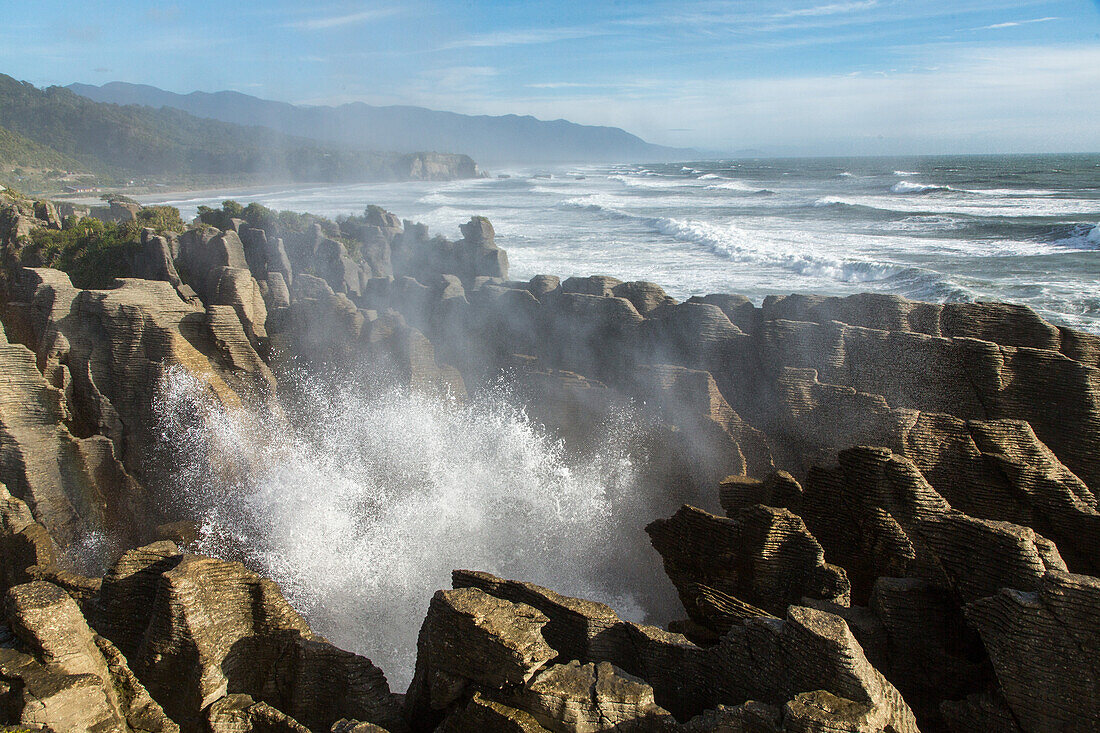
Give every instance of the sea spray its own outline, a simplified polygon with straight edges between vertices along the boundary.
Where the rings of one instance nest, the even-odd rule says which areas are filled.
[[[370,396],[360,385],[331,385],[315,378],[298,377],[287,421],[250,410],[221,408],[184,370],[172,370],[155,404],[178,511],[194,516],[201,528],[194,551],[240,561],[276,580],[292,603],[332,642],[367,656],[383,668],[397,691],[411,678],[417,633],[433,591],[450,586],[450,570],[466,567],[539,583],[562,592],[607,602],[628,619],[646,615],[633,591],[662,582],[655,553],[640,576],[637,557],[647,519],[634,509],[638,467],[626,450],[630,421],[607,428],[608,442],[577,457],[538,428],[499,391],[466,402],[393,390]]]

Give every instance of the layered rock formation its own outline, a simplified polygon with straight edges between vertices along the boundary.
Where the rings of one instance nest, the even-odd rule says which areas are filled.
[[[1044,322],[1027,308],[1002,304],[926,304],[883,295],[770,297],[759,307],[739,296],[714,294],[676,302],[655,284],[602,277],[513,281],[490,222],[475,216],[454,243],[374,207],[342,228],[319,220],[300,230],[233,219],[225,230],[201,225],[180,233],[143,232],[114,288],[82,291],[60,271],[23,266],[18,242],[36,227],[62,227],[55,208],[7,203],[0,211],[4,263],[0,345],[0,589],[7,594],[0,636],[0,721],[65,731],[595,731],[599,730],[742,731],[1088,730],[1099,725],[1100,575],[1100,338]],[[414,680],[404,698],[392,694],[380,668],[319,638],[273,583],[237,563],[190,554],[169,540],[188,536],[186,508],[171,500],[171,447],[159,444],[154,399],[170,371],[181,371],[218,405],[248,406],[288,431],[278,392],[292,392],[291,368],[468,399],[503,379],[532,417],[574,446],[594,442],[614,414],[631,414],[644,485],[643,524],[687,616],[659,627],[623,620],[609,607],[474,570],[454,572],[452,588],[434,594],[421,630]],[[236,467],[209,456],[211,484],[229,487]]]

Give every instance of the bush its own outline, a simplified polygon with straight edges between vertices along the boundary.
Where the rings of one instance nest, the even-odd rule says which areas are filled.
[[[81,288],[109,288],[114,278],[131,276],[131,262],[140,245],[138,235],[140,228],[135,233],[132,221],[125,224],[107,224],[91,218],[85,218],[62,230],[37,229],[31,232],[29,248],[21,256],[22,261],[37,260],[38,264],[67,272],[75,286]]]
[[[20,260],[27,264],[54,268],[67,272],[75,287],[100,289],[111,287],[114,278],[132,276],[132,262],[140,247],[141,229],[152,228],[159,234],[183,230],[185,226],[177,208],[164,206],[152,206],[141,209],[132,221],[106,224],[94,218],[66,217],[61,231],[39,228],[30,233],[30,242],[20,256]]]

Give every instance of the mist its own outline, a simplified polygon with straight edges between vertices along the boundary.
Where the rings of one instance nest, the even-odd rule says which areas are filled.
[[[452,569],[473,569],[542,584],[557,591],[607,603],[626,619],[666,622],[674,612],[675,598],[650,586],[661,567],[641,528],[649,518],[639,459],[631,450],[633,416],[624,413],[616,425],[594,426],[606,441],[581,448],[554,438],[519,409],[502,386],[469,401],[300,373],[293,377],[283,425],[254,407],[230,411],[209,401],[198,382],[179,369],[170,374],[155,403],[174,512],[194,517],[199,533],[190,551],[238,561],[277,581],[285,595],[319,633],[341,647],[363,654],[385,670],[393,690],[404,690],[411,678],[419,627],[434,590],[449,586]]]

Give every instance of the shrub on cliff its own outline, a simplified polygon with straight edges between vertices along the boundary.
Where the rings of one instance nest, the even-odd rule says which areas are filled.
[[[74,285],[81,288],[108,288],[115,278],[131,276],[131,261],[139,248],[142,228],[152,228],[159,234],[172,231],[182,231],[185,226],[177,209],[165,206],[144,207],[137,213],[134,220],[120,223],[105,223],[97,219],[68,217],[62,230],[39,228],[29,233],[29,241],[19,256],[21,264],[56,268],[68,273]]]

